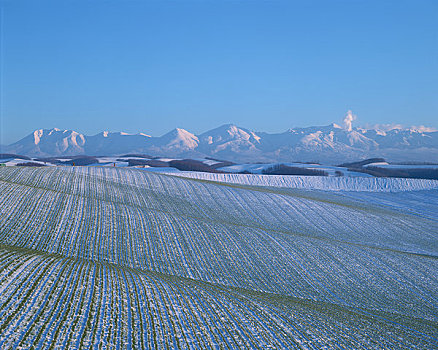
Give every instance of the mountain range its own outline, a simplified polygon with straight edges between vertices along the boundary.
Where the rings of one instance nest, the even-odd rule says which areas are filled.
[[[177,128],[157,138],[143,133],[133,134],[105,131],[96,135],[88,136],[72,130],[48,129],[39,129],[13,144],[1,147],[1,152],[41,157],[58,156],[68,156],[85,154],[98,156],[102,155],[147,154],[156,157],[211,157],[239,162],[274,161],[318,161],[326,164],[375,157],[383,157],[391,161],[438,162],[438,132],[413,127],[405,128],[398,127],[385,131],[378,128],[360,128],[344,127],[334,124],[326,126],[299,128],[291,129],[281,133],[256,132],[230,124],[227,124],[197,135],[183,129]]]

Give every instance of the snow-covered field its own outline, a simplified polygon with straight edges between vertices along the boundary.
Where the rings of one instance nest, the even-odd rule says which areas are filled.
[[[243,174],[225,174],[217,173],[168,171],[165,167],[159,172],[171,175],[202,180],[253,186],[279,187],[314,190],[340,191],[397,192],[419,190],[423,190],[438,189],[438,180],[395,178],[357,177],[335,177],[313,176],[267,175]]]
[[[51,167],[44,168],[0,167],[0,348],[165,348],[245,348],[262,349],[275,348],[430,349],[438,347],[438,192],[436,182],[426,180],[365,182],[368,178],[294,177],[294,186],[274,176],[268,176],[284,186],[269,182],[262,176],[259,183],[248,175],[212,174],[207,178],[188,173],[192,178],[150,172],[138,169],[103,167]]]

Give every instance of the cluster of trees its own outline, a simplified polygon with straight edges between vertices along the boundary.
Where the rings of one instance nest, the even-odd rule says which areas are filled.
[[[347,170],[366,173],[378,177],[389,177],[406,178],[429,179],[438,180],[438,169],[422,168],[408,168],[402,169],[384,168],[372,166],[364,168],[350,168]]]
[[[263,174],[268,175],[297,175],[318,176],[328,176],[328,173],[322,170],[305,168],[288,166],[284,164],[277,164],[273,166],[268,168],[267,168],[262,171]]]
[[[223,173],[223,172],[216,169],[199,161],[191,159],[185,159],[181,160],[173,160],[168,162],[169,166],[177,169],[183,171],[197,171],[202,172],[219,173]]]
[[[4,153],[0,153],[0,159],[7,159],[12,158],[16,159],[31,160],[31,158],[30,157],[14,154]]]
[[[27,162],[23,163],[19,163],[15,165],[20,166],[36,167],[40,167],[45,166],[44,164],[33,162]]]
[[[152,167],[167,167],[170,165],[166,162],[154,159],[128,159],[128,166],[139,166],[146,165]],[[125,161],[127,160],[119,159],[117,160],[120,161]]]

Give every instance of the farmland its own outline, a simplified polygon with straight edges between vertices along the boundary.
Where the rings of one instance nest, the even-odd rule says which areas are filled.
[[[317,181],[343,181],[334,191],[272,186],[250,183],[215,182],[215,178],[184,178],[135,169],[96,167],[50,167],[45,168],[5,167],[0,172],[0,348],[215,348],[355,348],[438,348],[438,193],[436,181],[410,180],[409,185],[391,180],[397,191],[392,191],[379,179],[379,186],[366,191],[359,186],[356,192],[347,191],[348,181],[331,178]]]

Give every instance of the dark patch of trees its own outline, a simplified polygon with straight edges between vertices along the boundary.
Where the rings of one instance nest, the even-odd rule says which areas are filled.
[[[31,158],[30,157],[14,154],[4,153],[0,153],[0,159],[7,159],[12,158],[16,159],[31,160]]]
[[[301,161],[297,161],[294,163],[307,164],[314,164],[321,165],[319,161],[307,161],[305,162]]]
[[[17,166],[21,166],[36,167],[40,167],[45,166],[44,164],[33,162],[26,162],[22,163],[19,163],[15,165]]]
[[[263,170],[262,173],[266,175],[296,175],[319,176],[328,176],[327,172],[323,171],[323,170],[303,168],[299,167],[293,167],[282,164],[277,164]]]
[[[203,172],[218,173],[222,173],[222,172],[199,161],[191,159],[184,159],[182,160],[173,160],[168,162],[169,166],[177,169],[183,171],[196,171]]]
[[[153,157],[149,155],[143,154],[124,154],[126,155],[122,155],[119,157],[127,158],[132,157],[139,158],[152,159]]]
[[[438,169],[409,168],[402,169],[382,168],[372,166],[364,168],[351,168],[347,170],[352,171],[366,173],[376,177],[388,177],[405,178],[428,179],[438,180]]]
[[[97,158],[92,156],[82,155],[78,155],[74,156],[67,156],[47,157],[43,157],[35,158],[36,161],[45,162],[51,163],[57,165],[61,165],[65,164],[69,165],[69,163],[77,160],[78,159],[92,158],[97,160]],[[65,159],[69,159],[67,161],[63,160]],[[97,162],[98,161],[94,162],[97,163]],[[72,159],[73,161],[70,160]]]
[[[212,160],[218,162],[217,164],[210,165],[210,167],[215,169],[223,167],[231,166],[236,164],[230,161],[222,160],[209,157],[205,157],[205,159],[210,160]]]
[[[63,165],[64,165],[85,166],[93,164],[99,163],[98,159],[96,157],[88,156],[78,156],[71,160],[65,161],[61,161],[60,164]]]
[[[411,161],[411,162],[396,163],[392,163],[390,164],[401,165],[438,165],[438,163],[428,162],[424,161],[426,162]]]

